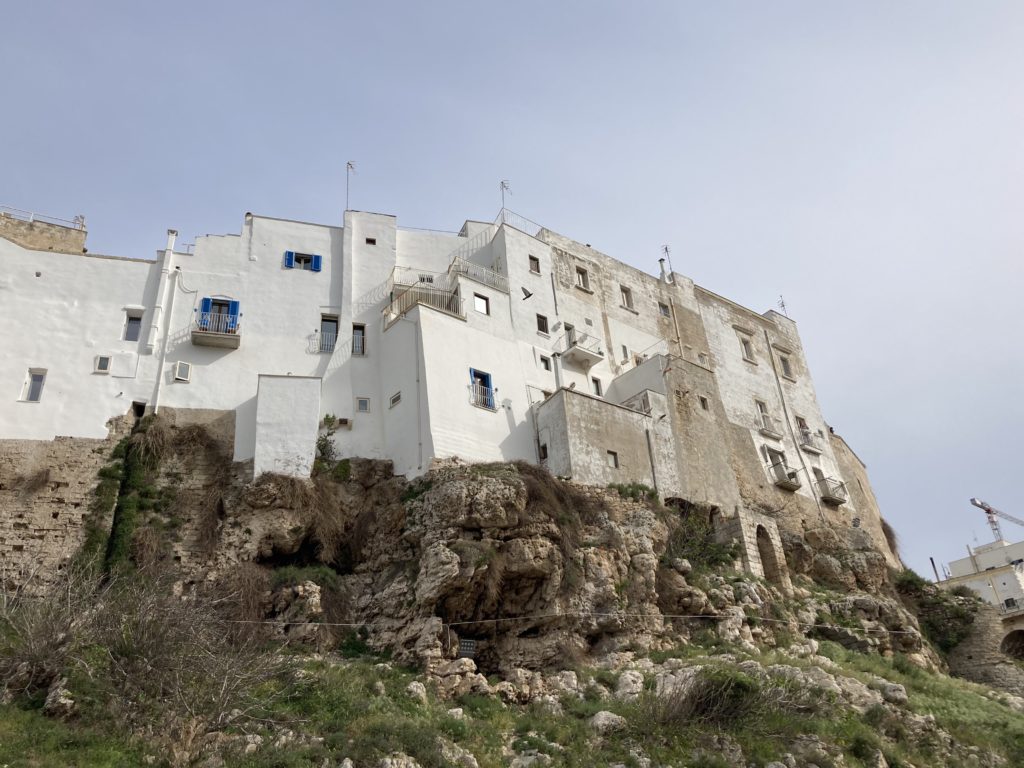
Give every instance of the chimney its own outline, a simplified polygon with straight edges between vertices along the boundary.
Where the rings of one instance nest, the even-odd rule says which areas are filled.
[[[662,283],[667,283],[668,281],[665,264],[666,260],[665,258],[659,258],[660,272],[660,279]]]
[[[177,235],[177,231],[173,229],[167,229],[167,241],[166,250],[172,252],[173,252],[176,240]]]

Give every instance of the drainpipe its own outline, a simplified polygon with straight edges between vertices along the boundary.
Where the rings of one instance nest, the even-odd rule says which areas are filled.
[[[831,527],[823,512],[820,500],[815,486],[817,480],[810,471],[807,465],[793,426],[786,401],[771,342],[767,330],[763,330],[773,371],[783,409],[784,416],[798,456],[809,485],[811,485],[812,494],[822,522]]]
[[[167,301],[168,306],[163,325],[163,330],[159,363],[154,391],[153,406],[153,412],[158,413],[161,388],[163,382],[166,357],[169,338],[169,328],[171,321],[177,279],[180,275],[180,268],[176,268],[168,278],[168,283],[172,283]]]
[[[169,229],[167,233],[167,243],[161,261],[161,272],[160,285],[153,313],[147,348],[149,354],[153,353],[159,335],[164,303],[166,299],[167,284],[173,267],[173,252],[177,234],[177,230]]]
[[[420,358],[420,344],[419,333],[420,329],[417,321],[410,320],[406,316],[402,315],[398,319],[414,325],[414,333],[415,353],[414,357],[416,374],[416,409],[417,431],[417,469],[422,469],[423,463],[422,408],[421,378],[419,358]]]
[[[651,471],[652,485],[656,494],[658,494],[658,486],[655,467],[655,462],[651,436],[650,432],[650,428],[645,427],[645,433]]]

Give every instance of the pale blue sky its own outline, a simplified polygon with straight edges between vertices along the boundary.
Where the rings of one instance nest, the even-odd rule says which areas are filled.
[[[344,207],[345,161],[357,161],[351,207],[397,214],[403,225],[457,230],[464,218],[491,218],[499,208],[498,180],[512,180],[511,209],[652,272],[663,243],[671,244],[675,268],[707,287],[758,310],[772,308],[781,293],[799,325],[825,414],[867,463],[885,515],[899,528],[907,561],[925,575],[930,554],[942,562],[962,556],[965,543],[988,540],[984,516],[966,503],[973,494],[1024,518],[1019,441],[1024,425],[1021,296],[1024,283],[1024,4],[1013,2],[646,2],[392,3],[293,2],[58,3],[36,0],[4,9],[0,53],[5,95],[0,128],[0,203],[60,216],[87,215],[92,251],[150,258],[173,226],[190,242],[196,234],[238,232],[244,212],[337,223]],[[1024,539],[1024,530],[1007,523],[1006,533]]]

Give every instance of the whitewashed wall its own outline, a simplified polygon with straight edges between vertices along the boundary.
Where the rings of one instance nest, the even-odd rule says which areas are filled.
[[[254,477],[269,472],[298,477],[309,477],[313,466],[321,409],[320,405],[321,379],[313,377],[261,375],[258,378],[255,428]]]

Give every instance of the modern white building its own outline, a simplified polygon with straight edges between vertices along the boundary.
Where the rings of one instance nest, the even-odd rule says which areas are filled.
[[[1024,609],[1024,542],[1010,543],[1000,538],[990,543],[974,548],[968,547],[968,556],[948,563],[949,575],[938,585],[947,589],[960,585],[967,586],[987,602],[997,607],[1005,613]]]
[[[645,483],[665,497],[707,502],[724,510],[761,509],[779,516],[878,527],[878,512],[859,459],[825,425],[795,324],[780,313],[750,311],[673,273],[648,274],[503,209],[496,221],[466,221],[457,233],[399,227],[394,216],[348,210],[339,226],[245,214],[239,234],[200,236],[189,253],[177,249],[173,230],[155,261],[84,253],[85,231],[76,225],[0,214],[0,312],[6,329],[0,355],[0,439],[52,440],[55,436],[104,437],[108,419],[131,411],[234,415],[234,460],[253,461],[253,471],[308,475],[324,417],[333,416],[336,455],[390,458],[398,474],[423,474],[437,458],[476,461],[527,460],[584,483]]]

